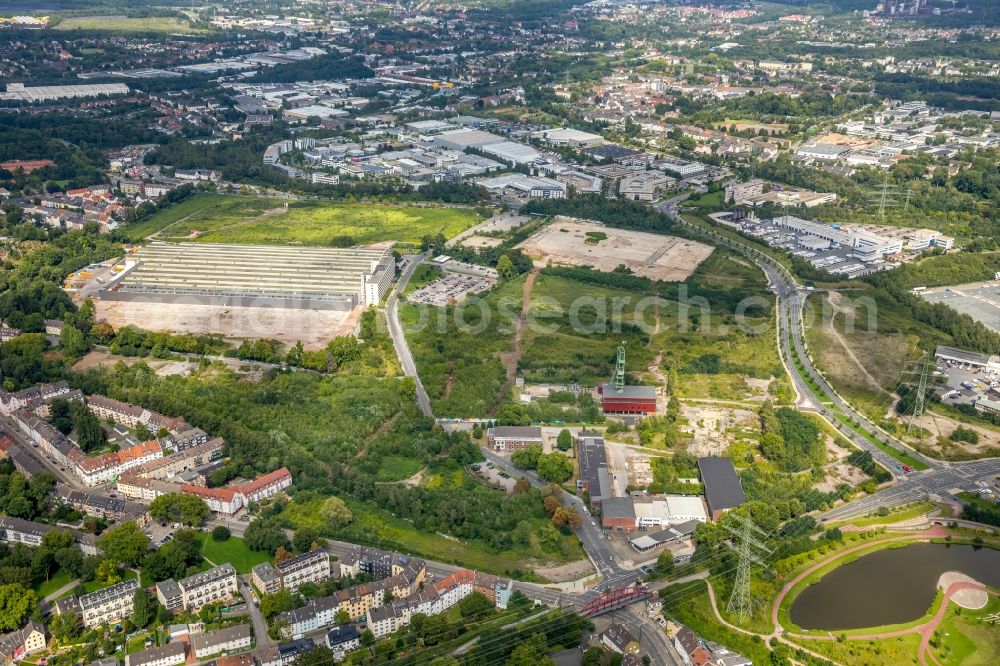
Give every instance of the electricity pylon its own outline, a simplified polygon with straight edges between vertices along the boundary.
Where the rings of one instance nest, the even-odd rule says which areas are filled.
[[[919,369],[914,371],[908,371],[906,374],[916,375],[917,378],[915,382],[903,382],[913,387],[915,386],[916,394],[913,402],[913,406],[910,412],[907,427],[908,432],[912,432],[916,422],[924,413],[926,404],[925,402],[926,394],[930,381],[931,372],[934,366],[931,354],[925,354],[924,358],[919,361]]]
[[[733,547],[739,558],[735,583],[727,607],[727,613],[737,616],[740,622],[745,622],[751,611],[752,604],[750,586],[750,570],[752,565],[757,565],[767,569],[767,564],[758,556],[757,552],[772,553],[756,536],[766,537],[766,533],[754,524],[750,517],[736,514],[731,515],[740,524],[739,528],[728,525],[724,527],[733,534],[735,541]]]

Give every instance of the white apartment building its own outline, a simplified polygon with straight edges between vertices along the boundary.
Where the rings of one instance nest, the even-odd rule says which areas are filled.
[[[295,592],[302,585],[306,583],[318,583],[330,577],[330,563],[329,554],[326,550],[320,549],[301,554],[279,563],[275,567],[280,578],[282,588]]]
[[[119,622],[133,614],[133,596],[140,586],[137,580],[129,579],[115,584],[107,588],[84,595],[79,598],[80,615],[85,626],[89,628]]]
[[[125,666],[179,666],[186,662],[185,645],[184,641],[176,641],[160,646],[152,647],[141,651],[126,655]]]
[[[251,634],[249,624],[240,624],[192,636],[190,642],[195,659],[202,660],[212,655],[247,650],[251,647]]]
[[[207,604],[232,598],[237,594],[237,576],[234,568],[231,564],[227,563],[183,579],[177,582],[182,592],[183,606],[186,610],[197,610]]]

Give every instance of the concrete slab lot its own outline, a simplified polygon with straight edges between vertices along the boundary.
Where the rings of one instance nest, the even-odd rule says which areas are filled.
[[[967,314],[977,321],[994,330],[1000,332],[1000,282],[994,281],[928,289],[919,294],[926,300],[933,303],[943,303],[961,313]]]
[[[660,281],[680,281],[689,277],[696,267],[710,255],[713,248],[702,243],[670,236],[614,228],[592,222],[557,219],[517,246],[537,261],[589,267],[609,273],[623,263],[637,275]],[[598,234],[604,234],[608,237],[601,240]]]

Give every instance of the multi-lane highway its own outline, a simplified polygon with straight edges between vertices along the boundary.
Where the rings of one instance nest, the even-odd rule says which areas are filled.
[[[860,448],[869,452],[895,478],[892,485],[871,495],[838,507],[821,515],[822,520],[841,520],[866,514],[883,506],[892,507],[928,497],[946,498],[961,490],[970,490],[979,482],[987,482],[1000,475],[1000,459],[988,459],[969,462],[951,463],[928,458],[882,431],[866,417],[844,401],[810,360],[804,341],[803,316],[806,298],[810,292],[801,286],[787,270],[771,257],[746,244],[708,229],[688,223],[679,214],[680,197],[661,204],[658,208],[687,229],[709,237],[716,243],[740,252],[749,258],[765,272],[778,303],[778,333],[782,354],[798,395],[800,408],[820,412],[842,434]],[[883,447],[891,447],[928,468],[921,471],[906,471],[897,459],[885,451]],[[835,411],[846,417],[847,424],[837,418]],[[793,362],[797,357],[802,370]],[[871,440],[877,438],[881,446]]]

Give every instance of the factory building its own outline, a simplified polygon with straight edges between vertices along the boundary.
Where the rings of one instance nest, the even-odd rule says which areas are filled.
[[[346,249],[153,242],[132,255],[133,264],[118,282],[101,292],[102,299],[242,306],[301,308],[327,310],[350,310],[360,305],[378,304],[387,292],[395,276],[395,262],[387,249],[351,248]]]

